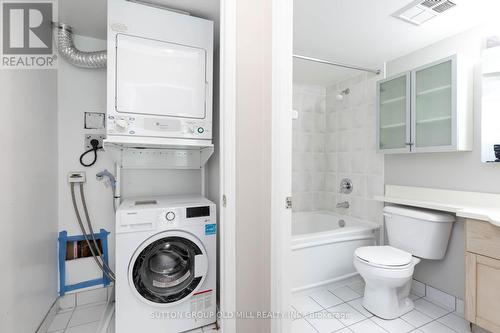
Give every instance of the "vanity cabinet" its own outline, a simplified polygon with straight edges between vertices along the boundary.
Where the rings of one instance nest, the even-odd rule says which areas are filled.
[[[408,153],[452,151],[464,151],[472,149],[472,117],[470,68],[463,59],[455,55],[378,82],[377,87],[377,119],[378,151],[385,153]]]
[[[466,252],[465,257],[466,277],[465,312],[467,320],[477,325],[494,333],[500,333],[500,227],[497,227],[487,222],[474,220],[466,220]]]

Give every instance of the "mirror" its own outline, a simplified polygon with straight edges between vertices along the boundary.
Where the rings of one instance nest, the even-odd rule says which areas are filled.
[[[482,162],[489,163],[500,163],[500,39],[497,37],[488,38],[488,47],[483,51],[482,60],[482,101],[481,132]]]

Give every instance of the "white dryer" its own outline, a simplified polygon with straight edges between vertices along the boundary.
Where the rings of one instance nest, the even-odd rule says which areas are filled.
[[[107,142],[121,145],[142,146],[172,145],[199,146],[208,146],[212,144],[213,59],[213,22],[192,16],[132,1],[118,0],[108,0],[107,116]]]
[[[201,196],[169,196],[131,199],[124,200],[116,212],[116,331],[122,333],[146,332],[151,333],[176,333],[186,331],[216,322],[216,205]]]

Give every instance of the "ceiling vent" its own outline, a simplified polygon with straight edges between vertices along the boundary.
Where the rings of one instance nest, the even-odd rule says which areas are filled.
[[[448,10],[456,6],[456,3],[449,0],[419,0],[413,2],[401,9],[394,13],[392,16],[398,18],[415,25],[420,25],[434,18]]]

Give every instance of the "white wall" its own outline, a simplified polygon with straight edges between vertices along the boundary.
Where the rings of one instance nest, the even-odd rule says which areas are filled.
[[[500,169],[498,165],[494,165],[481,163],[481,105],[479,75],[476,67],[474,94],[474,143],[472,152],[393,155],[385,155],[385,184],[401,185],[496,193],[500,193]],[[455,53],[464,54],[477,67],[484,39],[489,36],[488,30],[484,28],[477,28],[444,40],[408,55],[387,63],[387,72],[389,77],[396,74],[445,57]],[[416,267],[415,277],[423,282],[428,283],[437,288],[460,297],[464,296],[463,221],[460,221],[454,228],[452,239],[446,258],[441,262],[428,262],[424,261]]]
[[[0,129],[2,136],[2,163],[0,163],[0,174],[2,174],[0,202],[0,222],[3,234],[0,258],[3,272],[0,276],[0,332],[34,332],[57,297],[57,158],[58,154],[57,139],[57,78],[55,70],[2,70],[0,74],[0,107],[2,118]]]
[[[271,27],[272,2],[265,0],[243,0],[237,2],[236,33],[236,139],[235,143],[236,157],[235,165],[236,171],[236,311],[270,311],[271,277],[270,271],[271,191],[271,75],[272,64]],[[236,329],[237,333],[270,333],[270,321],[238,319]]]
[[[101,151],[98,154],[98,161],[93,167],[85,168],[79,164],[79,156],[84,150],[84,133],[105,133],[105,130],[84,130],[84,112],[106,112],[106,70],[92,70],[76,68],[63,59],[59,61],[58,79],[58,99],[59,167],[58,180],[59,194],[59,231],[66,230],[69,235],[80,235],[81,231],[78,226],[71,202],[70,187],[67,181],[68,173],[74,171],[85,171],[87,178],[85,185],[85,192],[90,216],[96,232],[102,228],[112,232],[109,238],[110,259],[111,267],[114,267],[114,215],[112,205],[112,193],[110,188],[105,188],[103,182],[97,182],[95,174],[105,168],[114,174],[114,166],[108,154]],[[98,50],[107,48],[105,41],[85,37],[75,36],[75,42],[78,47],[87,50]],[[88,260],[89,266],[81,267],[81,272],[68,272],[71,282],[89,278],[89,267],[96,278],[99,271],[93,262]],[[87,158],[91,157],[90,153]]]
[[[67,174],[72,171],[85,171],[87,178],[85,185],[85,192],[90,216],[96,233],[101,227],[111,232],[109,239],[110,266],[114,268],[114,225],[115,221],[112,203],[112,188],[106,188],[103,182],[96,180],[96,173],[105,169],[115,174],[114,164],[109,153],[102,151],[98,152],[98,161],[94,166],[87,168],[80,165],[79,156],[84,150],[84,134],[88,133],[101,134],[105,130],[84,130],[84,112],[106,112],[106,70],[98,70],[80,69],[69,64],[65,60],[61,60],[58,73],[58,93],[59,143],[59,171],[58,175],[59,197],[59,230],[67,230],[70,235],[81,234],[71,202],[70,189],[67,179]],[[122,197],[179,194],[201,193],[201,173],[197,170],[125,170],[123,174]],[[84,50],[100,50],[106,47],[106,41],[80,36],[75,36],[75,42],[78,47]],[[76,276],[74,282],[80,279],[89,279],[89,269],[96,278],[99,273],[98,267],[89,260],[77,266],[77,271],[71,273],[70,277]]]

